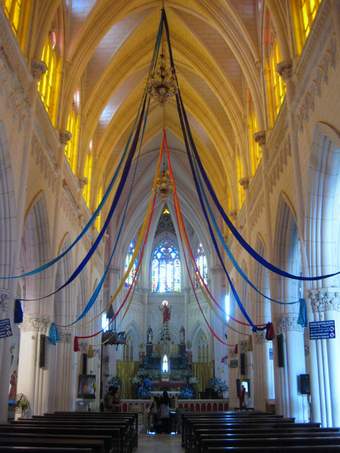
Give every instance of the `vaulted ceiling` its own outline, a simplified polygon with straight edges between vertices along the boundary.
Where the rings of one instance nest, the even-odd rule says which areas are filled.
[[[263,99],[260,72],[260,27],[263,5],[261,0],[166,0],[164,4],[168,18],[175,61],[182,93],[196,141],[204,162],[222,197],[233,197],[231,188],[236,186],[235,161],[237,155],[242,156],[244,169],[248,167],[246,101],[250,92],[257,113],[259,125],[264,122],[261,116]],[[65,23],[65,99],[71,99],[77,89],[81,88],[82,122],[81,155],[82,163],[91,139],[95,154],[94,185],[109,178],[126,140],[140,101],[155,41],[162,4],[161,0],[73,0],[66,3],[68,19]],[[172,100],[167,104],[165,118],[159,105],[152,103],[145,139],[144,151],[154,148],[154,139],[159,133],[164,124],[173,135],[181,140],[180,128],[175,104]]]

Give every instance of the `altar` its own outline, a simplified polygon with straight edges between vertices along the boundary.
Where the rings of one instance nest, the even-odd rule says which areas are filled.
[[[165,300],[162,304],[162,324],[160,337],[155,343],[153,329],[149,327],[146,334],[147,340],[145,352],[141,357],[140,363],[135,380],[139,383],[139,397],[152,396],[161,395],[165,389],[171,396],[180,396],[184,389],[191,388],[192,396],[194,395],[194,390],[191,385],[193,380],[192,368],[191,353],[186,350],[185,335],[185,331],[184,327],[180,327],[177,337],[178,341],[177,345],[170,336],[169,325],[171,314],[169,303]]]

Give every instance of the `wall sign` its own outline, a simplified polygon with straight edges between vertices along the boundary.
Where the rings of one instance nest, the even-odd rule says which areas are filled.
[[[8,319],[3,319],[1,320],[0,321],[0,338],[4,338],[9,337],[13,335],[11,327],[10,320]]]
[[[309,328],[310,338],[311,340],[326,339],[333,339],[336,337],[335,328],[335,321],[333,320],[329,320],[325,321],[321,321],[309,322]]]

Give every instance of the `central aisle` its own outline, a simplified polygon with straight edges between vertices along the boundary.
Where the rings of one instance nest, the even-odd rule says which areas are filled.
[[[185,451],[181,446],[181,435],[173,436],[162,434],[151,436],[141,434],[139,437],[139,446],[137,450],[138,453],[154,452],[161,453],[181,453]]]

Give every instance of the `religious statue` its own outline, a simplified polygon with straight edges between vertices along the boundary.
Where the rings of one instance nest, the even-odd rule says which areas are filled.
[[[171,311],[169,307],[169,303],[167,301],[163,301],[162,304],[161,308],[162,312],[163,320],[163,324],[164,324],[170,321],[171,315]]]
[[[17,372],[18,371],[14,370],[11,376],[10,381],[9,399],[9,400],[14,401],[16,400],[17,384]]]
[[[182,326],[179,332],[180,345],[181,344],[185,344],[185,328]]]
[[[147,344],[152,344],[153,342],[153,331],[151,327],[149,327],[147,331]]]

